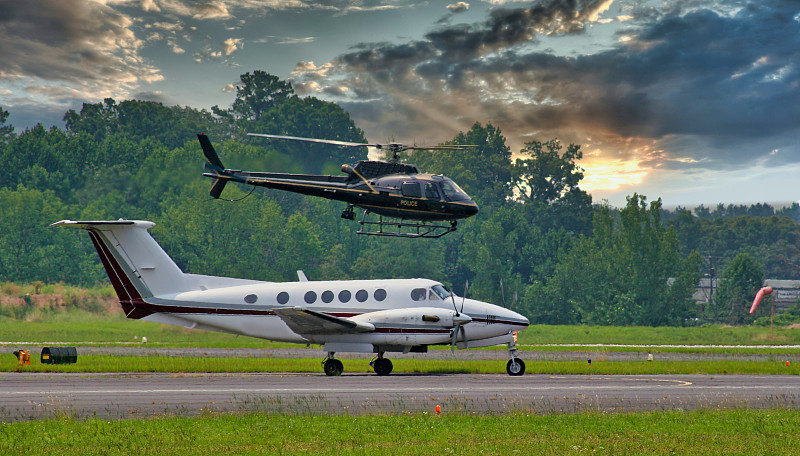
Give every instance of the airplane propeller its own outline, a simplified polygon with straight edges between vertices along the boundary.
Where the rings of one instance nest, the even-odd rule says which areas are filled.
[[[459,311],[456,306],[453,293],[451,293],[451,300],[454,307],[455,315],[453,319],[454,325],[451,342],[451,351],[454,351],[455,345],[456,345],[459,332],[461,333],[462,341],[466,343],[466,333],[463,325],[471,321],[471,317],[460,315],[463,311],[465,299],[469,286],[469,282],[467,280],[462,298],[461,310]]]

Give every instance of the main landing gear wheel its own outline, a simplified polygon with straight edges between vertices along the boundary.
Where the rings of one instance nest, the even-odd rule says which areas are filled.
[[[508,361],[506,369],[508,374],[512,376],[520,376],[524,374],[525,370],[525,364],[521,359],[513,358]]]
[[[324,371],[327,376],[340,376],[343,372],[343,365],[341,361],[337,359],[328,358],[324,363]]]
[[[393,364],[389,359],[383,358],[377,358],[373,363],[373,368],[376,374],[380,376],[384,376],[388,375],[392,372],[393,368]]]

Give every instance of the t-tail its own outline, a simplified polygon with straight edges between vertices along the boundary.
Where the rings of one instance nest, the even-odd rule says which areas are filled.
[[[230,178],[212,144],[207,135],[201,133],[197,135],[203,151],[206,160],[205,167],[213,172],[205,175],[215,178],[209,193],[215,199],[219,198],[226,184]]]
[[[184,273],[147,231],[156,224],[149,221],[127,220],[105,221],[79,221],[63,220],[50,225],[80,228],[88,231],[89,235],[115,291],[125,314],[128,318],[141,319],[170,310],[167,305],[173,296],[183,292],[246,284],[254,282],[248,280],[200,275]]]

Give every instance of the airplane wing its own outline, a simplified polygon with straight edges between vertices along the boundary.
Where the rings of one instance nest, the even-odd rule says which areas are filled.
[[[375,331],[375,326],[369,323],[358,322],[345,318],[337,317],[320,312],[299,307],[274,308],[275,313],[296,333],[300,335],[343,334]]]

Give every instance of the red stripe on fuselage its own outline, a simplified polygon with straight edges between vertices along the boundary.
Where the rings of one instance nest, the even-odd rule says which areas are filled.
[[[123,310],[127,318],[140,319],[154,313],[141,307],[145,303],[138,291],[132,283],[124,270],[95,230],[89,230],[89,234],[104,267],[121,304]]]

